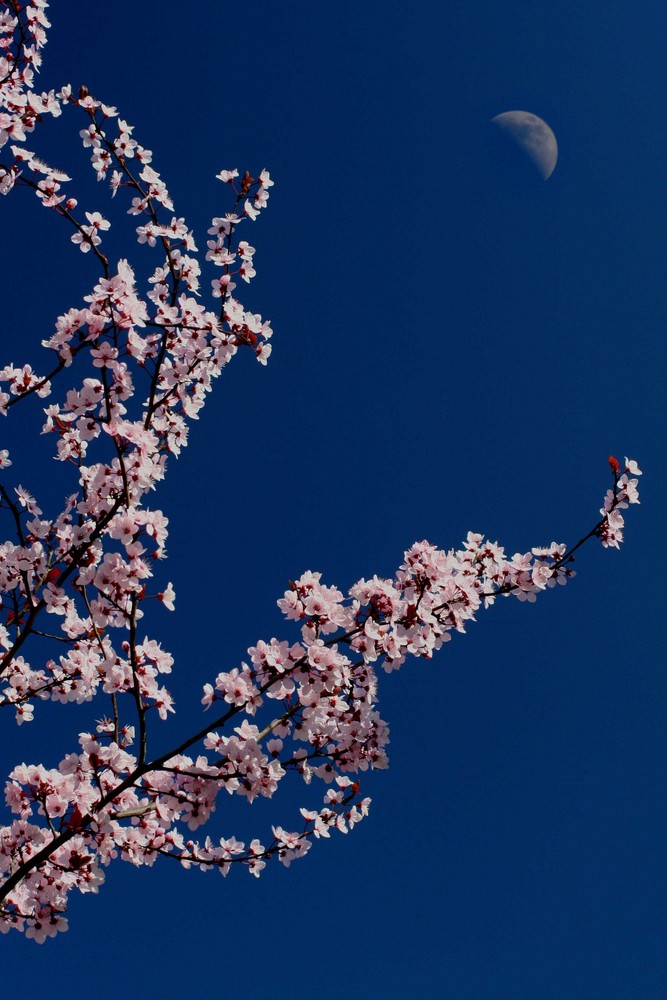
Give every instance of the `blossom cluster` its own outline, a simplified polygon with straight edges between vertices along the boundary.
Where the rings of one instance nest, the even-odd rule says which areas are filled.
[[[213,217],[203,255],[184,219],[177,216],[167,187],[129,123],[83,88],[35,93],[34,80],[48,26],[45,1],[0,0],[0,194],[26,188],[69,229],[71,245],[96,262],[100,272],[84,299],[57,318],[51,335],[42,342],[49,359],[40,373],[27,364],[6,363],[0,370],[0,415],[9,417],[19,403],[43,401],[43,432],[53,438],[56,458],[72,470],[72,491],[59,511],[21,485],[6,485],[11,453],[0,449],[0,508],[11,534],[0,546],[0,707],[20,725],[32,722],[40,702],[105,705],[56,766],[21,763],[11,769],[4,789],[9,819],[0,829],[0,932],[16,929],[41,942],[66,928],[68,894],[97,892],[113,859],[151,866],[159,857],[226,875],[234,864],[258,876],[271,858],[288,866],[334,830],[345,833],[368,814],[370,800],[361,792],[360,773],[386,767],[389,730],[378,709],[378,671],[394,672],[412,657],[430,659],[455,632],[464,633],[479,611],[505,596],[527,601],[573,577],[572,549],[556,543],[511,556],[479,534],[469,533],[460,550],[442,550],[423,540],[411,546],[392,579],[359,580],[346,594],[309,571],[293,582],[278,603],[292,638],[261,640],[248,649],[248,660],[210,679],[201,698],[209,723],[151,759],[147,739],[151,719],[167,720],[175,706],[165,682],[176,664],[149,629],[150,607],[175,608],[174,586],[155,579],[166,554],[168,518],[148,502],[167,472],[168,459],[178,457],[217,377],[243,347],[265,365],[271,349],[271,324],[245,309],[233,292],[255,275],[253,246],[238,237],[266,206],[273,181],[265,169],[256,177],[229,168],[217,174],[232,200],[231,211]],[[47,165],[26,144],[41,120],[68,110],[84,118],[78,135],[97,179],[107,183],[112,197],[127,192],[138,244],[161,255],[143,291],[127,259],[111,264],[104,251],[111,221],[98,211],[80,213],[66,174]],[[211,822],[221,791],[248,802],[273,796],[290,775],[307,786],[297,821],[245,839],[193,834]],[[614,480],[591,536],[614,548],[622,542],[623,509],[638,502],[636,462],[610,460]],[[206,265],[214,269],[208,287],[200,281]],[[54,655],[42,657],[45,642]]]
[[[287,621],[299,627],[299,641],[261,640],[248,649],[248,662],[222,673],[204,687],[202,702],[207,710],[218,703],[223,712],[213,724],[186,741],[182,749],[149,762],[130,752],[136,729],[105,719],[94,734],[81,734],[80,752],[67,755],[56,768],[20,765],[10,773],[5,802],[17,818],[0,832],[0,871],[10,876],[17,856],[28,871],[6,896],[1,927],[23,929],[40,941],[66,927],[66,896],[71,889],[95,893],[103,880],[103,868],[118,856],[134,865],[152,865],[158,856],[170,856],[186,867],[214,869],[226,875],[235,861],[257,876],[273,856],[287,866],[307,853],[314,838],[329,837],[332,830],[346,832],[368,813],[370,800],[361,796],[358,772],[387,767],[388,726],[377,711],[378,665],[391,672],[411,656],[430,659],[455,630],[463,634],[478,611],[502,596],[531,601],[542,591],[572,578],[572,551],[557,543],[508,558],[502,547],[470,532],[461,550],[446,552],[423,540],[407,551],[394,579],[361,579],[347,594],[322,582],[321,574],[308,572],[292,583],[278,603]],[[267,845],[255,837],[247,844],[233,836],[195,841],[188,834],[209,821],[221,791],[253,801],[258,796],[271,798],[288,771],[296,772],[308,786],[317,778],[327,786],[322,808],[301,807],[302,826],[292,832],[275,825]],[[152,640],[135,645],[135,658],[97,660],[97,672],[109,692],[130,692],[133,681],[139,687],[142,704],[149,703],[143,679],[171,669],[172,659]],[[624,473],[614,472],[614,485],[602,509],[602,518],[592,532],[606,545],[619,543],[623,508],[638,501],[636,463],[627,459]],[[272,720],[261,729],[251,720],[273,701]],[[229,735],[220,731],[243,715]],[[197,743],[196,757],[184,752]]]
[[[0,26],[6,37],[2,94],[5,109],[0,145],[8,146],[13,159],[0,165],[5,194],[22,184],[33,190],[41,204],[62,216],[73,229],[72,242],[98,258],[102,274],[82,303],[57,318],[53,334],[42,342],[54,360],[45,374],[24,365],[6,364],[0,371],[0,414],[7,415],[13,406],[33,396],[49,399],[57,376],[88,358],[89,368],[78,385],[45,407],[44,433],[55,435],[57,458],[76,467],[79,487],[59,512],[47,517],[31,493],[19,485],[13,492],[0,484],[0,504],[12,513],[17,537],[2,544],[0,642],[2,648],[0,706],[14,706],[18,723],[33,719],[35,699],[87,702],[99,691],[112,696],[129,691],[164,718],[172,709],[171,696],[158,680],[170,659],[152,639],[112,641],[108,630],[123,629],[143,618],[142,601],[152,595],[173,610],[174,593],[170,583],[150,595],[154,559],[164,558],[168,521],[161,511],[145,507],[145,497],[164,477],[168,454],[178,455],[187,442],[189,421],[196,418],[216,377],[241,347],[248,345],[263,365],[270,354],[271,324],[246,311],[233,295],[235,275],[250,281],[253,247],[235,237],[240,223],[255,219],[267,202],[271,180],[267,171],[234,184],[239,171],[223,171],[219,178],[234,189],[236,211],[211,222],[217,237],[209,246],[226,246],[225,256],[206,255],[223,276],[213,278],[209,308],[201,301],[200,266],[193,234],[174,216],[170,194],[151,164],[152,153],[132,139],[133,128],[110,107],[93,99],[84,87],[75,97],[70,86],[36,99],[31,86],[47,23],[42,0],[21,12],[17,4],[4,3]],[[76,200],[61,193],[67,176],[49,167],[22,143],[47,111],[59,115],[64,107],[78,108],[88,123],[79,133],[98,179],[110,178],[112,194],[122,185],[134,194],[129,212],[143,217],[137,229],[138,242],[162,248],[164,257],[151,276],[144,297],[137,291],[133,268],[123,259],[113,269],[99,247],[111,223],[98,212],[85,212],[86,223],[75,217]],[[56,615],[56,630],[69,645],[65,653],[34,668],[22,651],[41,613]],[[12,465],[8,450],[2,451],[0,468]],[[132,160],[139,165],[138,177],[131,172]],[[114,120],[117,134],[107,134]]]

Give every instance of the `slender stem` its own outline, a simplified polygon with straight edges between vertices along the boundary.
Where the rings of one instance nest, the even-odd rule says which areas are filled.
[[[113,519],[124,502],[124,497],[118,496],[111,509],[100,518],[87,541],[70,549],[63,558],[70,558],[71,560],[57,581],[60,586],[79,568],[81,561],[87,553],[92,543],[98,539]],[[44,598],[32,606],[30,613],[21,632],[13,644],[0,661],[0,677],[10,664],[33,630],[33,625],[39,614],[47,606]]]

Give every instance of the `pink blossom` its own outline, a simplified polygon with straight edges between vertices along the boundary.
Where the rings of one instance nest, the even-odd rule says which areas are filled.
[[[11,769],[4,790],[9,820],[0,830],[0,931],[18,929],[39,943],[65,929],[69,893],[98,893],[106,866],[117,860],[150,867],[165,854],[186,867],[228,873],[234,865],[257,877],[274,857],[286,867],[309,851],[314,842],[347,833],[368,814],[370,800],[361,794],[361,776],[388,767],[389,726],[380,713],[378,675],[402,669],[413,658],[429,660],[456,634],[465,635],[481,611],[508,597],[532,603],[545,591],[572,580],[572,548],[554,542],[509,556],[501,545],[471,531],[458,549],[444,550],[423,539],[410,547],[391,576],[358,580],[346,593],[309,570],[289,584],[279,603],[288,637],[257,640],[240,666],[220,670],[202,689],[210,726],[151,760],[148,755],[154,725],[176,711],[172,695],[162,682],[173,674],[174,658],[151,633],[163,606],[174,612],[176,592],[161,570],[169,535],[168,517],[147,505],[184,446],[220,373],[246,347],[264,366],[271,353],[272,326],[231,294],[255,276],[255,249],[236,232],[265,209],[273,182],[265,169],[257,177],[223,169],[216,177],[231,188],[231,212],[213,217],[203,255],[186,220],[175,213],[167,187],[128,122],[83,89],[36,94],[33,82],[48,27],[43,0],[0,14],[6,72],[0,82],[0,145],[8,145],[6,166],[0,167],[0,191],[8,195],[23,181],[102,271],[80,303],[60,315],[43,346],[50,354],[41,376],[28,364],[6,364],[0,371],[0,412],[33,396],[52,396],[44,411],[43,434],[54,435],[54,452],[73,476],[66,499],[44,513],[28,488],[0,486],[11,537],[0,543],[0,703],[19,726],[35,718],[41,702],[84,705],[102,697],[105,706],[54,767],[24,762]],[[158,251],[146,293],[138,290],[133,267],[123,257],[114,268],[98,248],[111,223],[97,210],[76,217],[77,199],[63,192],[70,179],[24,146],[46,117],[58,117],[65,106],[83,122],[78,132],[98,180],[108,177],[111,194],[128,195],[129,214],[140,217],[136,241]],[[289,772],[304,790],[298,831],[276,825],[243,842],[234,836],[193,838],[210,821],[222,793],[250,802],[273,798]],[[624,469],[611,459],[613,486],[604,498],[598,522],[588,535],[618,549],[623,539],[625,511],[639,502],[637,462],[626,457]],[[37,653],[50,641],[53,653],[36,665],[27,659],[31,632],[39,635]],[[200,277],[208,265],[216,269],[210,285]],[[0,469],[11,467],[8,450],[1,450]],[[17,44],[16,17],[21,19],[22,45]]]
[[[164,591],[159,593],[158,597],[168,610],[174,611],[175,607],[174,600],[175,602],[175,592],[171,583],[168,583]]]
[[[223,170],[215,176],[219,179],[224,183],[232,183],[234,178],[239,176],[238,170],[235,169],[231,170]]]

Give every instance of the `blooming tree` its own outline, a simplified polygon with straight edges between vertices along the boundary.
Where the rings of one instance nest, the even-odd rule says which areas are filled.
[[[5,196],[25,187],[59,217],[78,251],[96,257],[100,275],[84,300],[56,319],[43,370],[8,362],[0,371],[0,412],[5,416],[34,395],[45,401],[43,432],[53,435],[57,458],[72,469],[72,491],[61,508],[6,480],[11,455],[0,450],[0,507],[11,537],[0,544],[0,702],[5,722],[32,723],[41,701],[95,703],[97,718],[57,764],[12,764],[5,787],[6,825],[0,827],[0,930],[18,929],[40,943],[65,928],[69,892],[97,892],[113,859],[150,866],[161,856],[226,875],[234,864],[257,876],[272,858],[288,866],[334,830],[347,832],[368,813],[369,799],[362,795],[359,772],[387,766],[388,727],[378,711],[378,668],[391,673],[412,657],[427,658],[501,596],[527,601],[573,577],[572,554],[590,537],[616,549],[622,540],[623,508],[638,501],[636,464],[609,459],[613,479],[594,527],[574,545],[552,544],[509,557],[499,545],[470,532],[459,550],[444,551],[423,540],[411,546],[392,579],[361,579],[345,594],[308,571],[292,582],[278,603],[288,624],[285,639],[260,640],[248,649],[248,661],[212,677],[202,691],[206,722],[155,758],[147,752],[147,730],[173,713],[172,699],[163,681],[174,665],[172,655],[147,630],[146,600],[153,597],[173,611],[175,594],[162,575],[168,520],[147,501],[179,454],[215,380],[241,349],[249,349],[265,365],[271,351],[269,322],[245,310],[234,292],[254,276],[254,248],[242,236],[267,204],[272,180],[265,169],[256,177],[225,169],[217,176],[230,192],[230,212],[212,219],[204,260],[214,277],[201,283],[203,263],[192,233],[175,213],[166,185],[128,123],[84,88],[38,93],[34,85],[48,26],[45,0],[0,0],[0,190]],[[128,260],[110,261],[102,248],[111,223],[99,211],[80,213],[66,174],[45,164],[30,148],[41,121],[70,111],[79,117],[81,139],[98,179],[129,201],[139,243],[158,251],[158,261],[142,295]],[[289,830],[276,825],[248,842],[197,834],[206,826],[222,793],[245,798],[272,797],[289,771],[326,787]]]

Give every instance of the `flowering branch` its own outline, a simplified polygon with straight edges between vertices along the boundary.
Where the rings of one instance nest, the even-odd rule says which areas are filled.
[[[60,316],[43,347],[53,355],[42,376],[26,364],[0,368],[0,415],[8,415],[20,400],[47,399],[43,432],[54,436],[56,457],[74,470],[72,492],[60,510],[46,510],[25,487],[0,485],[0,511],[6,512],[11,537],[0,545],[0,705],[13,710],[17,724],[30,723],[41,701],[82,704],[103,698],[111,713],[78,737],[78,746],[54,767],[25,763],[11,768],[4,791],[9,820],[0,830],[0,930],[18,929],[40,942],[66,928],[69,892],[96,892],[112,859],[149,866],[163,856],[226,875],[233,863],[257,876],[273,857],[286,866],[306,854],[314,840],[349,830],[368,813],[370,800],[361,793],[359,772],[387,767],[388,727],[378,711],[378,671],[393,672],[411,657],[431,659],[454,632],[464,633],[479,611],[510,595],[532,603],[540,593],[573,577],[572,556],[590,537],[617,548],[623,539],[623,509],[638,502],[636,462],[610,459],[613,481],[595,527],[570,548],[556,543],[515,555],[471,532],[459,550],[444,551],[423,540],[411,546],[392,579],[359,580],[346,595],[310,571],[291,583],[278,604],[294,633],[291,639],[260,641],[248,650],[248,660],[204,685],[202,705],[219,709],[215,719],[150,760],[147,737],[155,716],[164,721],[175,710],[162,676],[171,672],[174,658],[145,629],[150,598],[174,610],[173,585],[153,583],[154,570],[164,558],[169,520],[145,501],[166,475],[168,459],[178,456],[215,380],[242,348],[266,365],[271,351],[269,322],[245,310],[233,292],[254,276],[254,248],[237,234],[265,208],[273,181],[265,169],[257,177],[223,169],[217,178],[232,191],[231,211],[213,218],[203,261],[184,219],[174,217],[172,200],[146,149],[135,140],[132,126],[82,87],[37,94],[33,85],[48,27],[45,0],[0,0],[0,194],[23,189],[66,222],[74,248],[95,258],[101,273],[82,303]],[[138,243],[161,253],[143,295],[128,260],[111,263],[101,248],[112,223],[96,210],[77,217],[77,201],[63,190],[70,179],[25,147],[40,121],[69,111],[84,116],[79,134],[98,180],[109,182],[112,197],[129,190]],[[294,832],[273,825],[265,847],[256,836],[247,844],[233,836],[195,841],[188,834],[210,823],[221,791],[245,799],[272,798],[288,773],[326,785],[323,804],[314,809],[310,790]],[[207,307],[200,279],[204,265],[214,268]],[[74,384],[55,402],[50,397],[67,370]],[[1,450],[0,473],[11,466],[9,450]],[[53,657],[41,663],[46,641],[55,645]]]

